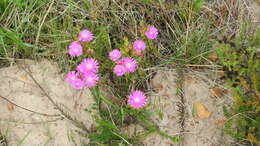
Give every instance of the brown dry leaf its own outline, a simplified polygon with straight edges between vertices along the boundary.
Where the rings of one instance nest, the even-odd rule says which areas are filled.
[[[216,120],[215,123],[215,125],[219,125],[220,126],[224,125],[227,121],[228,120]]]
[[[211,114],[208,110],[204,105],[200,103],[196,103],[195,106],[196,109],[195,109],[197,117],[202,119],[203,118],[208,118]]]
[[[225,74],[225,72],[223,71],[217,71],[217,74],[221,76],[224,76]]]
[[[92,124],[90,128],[91,132],[96,132],[97,131],[97,127]]]
[[[20,75],[20,78],[24,79],[24,80],[28,79],[28,78],[27,74],[24,74]]]
[[[245,103],[247,104],[256,105],[260,102],[256,101],[253,101],[255,102],[250,101],[250,102]]]
[[[195,105],[193,109],[193,110],[195,117],[202,119],[207,118],[211,115],[211,111],[210,113],[208,110],[203,104],[199,103],[195,103]]]
[[[228,91],[226,89],[220,88],[212,88],[211,91],[213,95],[214,96],[219,97],[223,97]]]
[[[169,141],[165,142],[165,144],[174,146],[174,143]]]
[[[207,57],[210,61],[215,62],[218,60],[218,57],[216,53],[213,53]]]
[[[8,104],[7,107],[9,111],[13,111],[14,110],[14,106],[12,104]]]

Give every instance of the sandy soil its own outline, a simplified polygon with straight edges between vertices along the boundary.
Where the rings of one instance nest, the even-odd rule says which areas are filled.
[[[87,108],[90,108],[94,101],[88,89],[78,91],[71,89],[68,84],[64,82],[64,75],[59,75],[57,66],[46,61],[44,61],[37,63],[30,61],[26,61],[27,67],[29,67],[33,76],[50,96],[58,107],[62,109],[63,113],[49,100],[25,71],[21,67],[15,66],[0,69],[0,95],[8,99],[6,100],[0,97],[0,130],[7,135],[8,144],[11,146],[16,145],[20,143],[25,146],[35,146],[44,145],[59,146],[80,145],[87,143],[88,139],[84,136],[82,136],[78,133],[84,134],[84,130],[79,126],[85,125],[87,129],[93,124],[93,120],[89,114],[83,110]],[[9,102],[12,102],[29,110],[26,110],[13,105]],[[70,115],[73,120],[69,119],[65,115]],[[27,111],[31,110],[35,112]]]
[[[217,78],[213,78],[210,74],[204,72],[188,71],[185,73],[184,78],[183,90],[178,91],[177,84],[177,74],[175,70],[167,70],[165,71],[158,71],[152,82],[153,88],[157,90],[150,95],[151,105],[150,110],[163,114],[163,120],[158,115],[153,117],[152,120],[157,123],[162,131],[167,131],[172,136],[180,137],[183,140],[179,143],[172,143],[168,138],[163,138],[157,134],[150,135],[143,140],[143,145],[148,146],[215,146],[226,145],[232,142],[232,140],[229,136],[224,134],[222,129],[226,120],[223,114],[223,105],[229,107],[232,102],[232,98],[227,90],[215,82]],[[127,133],[135,133],[132,131],[142,131],[142,128],[138,125],[132,125],[127,129]],[[180,111],[180,107],[184,107],[184,118],[182,118]],[[183,102],[181,102],[181,98],[184,98]],[[193,111],[197,108],[197,112]],[[181,124],[182,119],[184,122]],[[177,94],[178,92],[182,94]]]

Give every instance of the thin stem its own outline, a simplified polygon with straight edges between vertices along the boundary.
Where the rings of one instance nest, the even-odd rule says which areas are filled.
[[[57,116],[61,116],[57,114],[54,115],[42,113],[31,110],[16,104],[16,103],[13,102],[9,100],[5,97],[0,95],[0,99],[1,98],[5,100],[15,106],[27,111],[40,115],[45,116],[50,116],[52,117]]]

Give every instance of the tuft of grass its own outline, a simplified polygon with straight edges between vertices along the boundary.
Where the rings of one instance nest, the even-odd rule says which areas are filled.
[[[3,134],[0,130],[0,146],[8,146],[7,139],[7,135],[6,137],[7,133],[7,132]]]

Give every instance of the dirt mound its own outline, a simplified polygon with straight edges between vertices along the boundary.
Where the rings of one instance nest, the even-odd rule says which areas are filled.
[[[59,75],[57,66],[47,61],[43,61],[39,63],[31,61],[26,61],[17,66],[17,65],[10,67],[0,69],[0,96],[3,98],[0,98],[0,129],[2,134],[4,133],[10,146],[20,144],[28,146],[45,145],[45,144],[57,146],[81,145],[88,142],[87,138],[80,135],[85,133],[87,128],[92,127],[93,121],[90,114],[84,111],[84,109],[90,108],[94,101],[89,90],[87,88],[80,91],[72,89],[68,84],[64,82],[64,75]],[[39,87],[27,72],[30,70],[33,77],[43,89],[42,91]],[[47,93],[51,100],[46,95]]]

